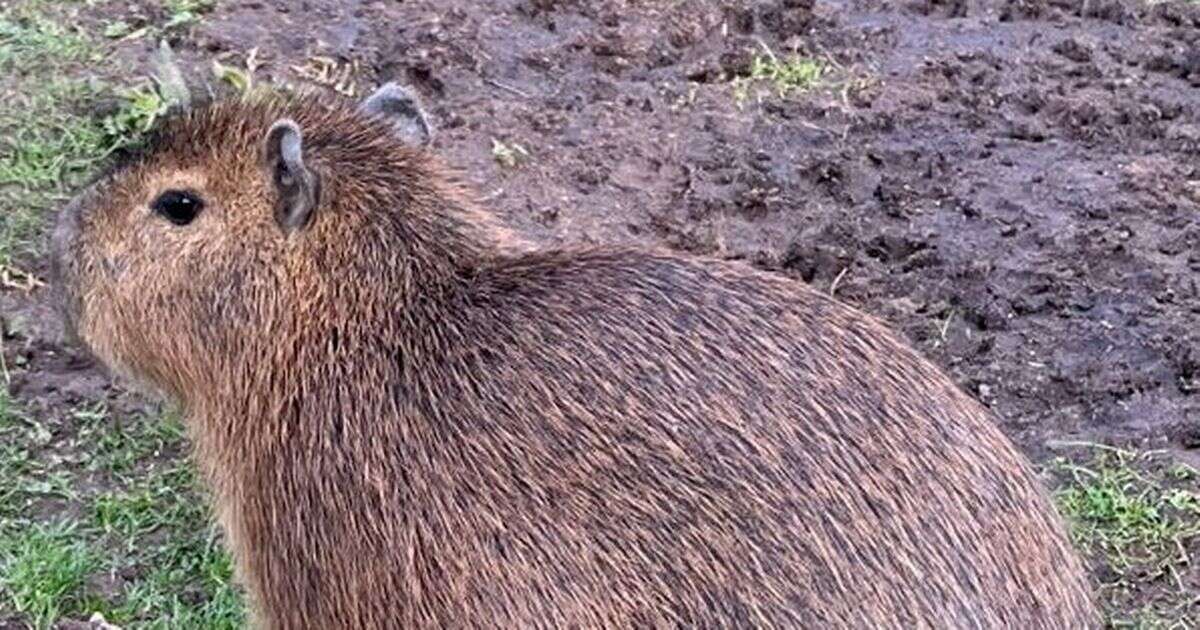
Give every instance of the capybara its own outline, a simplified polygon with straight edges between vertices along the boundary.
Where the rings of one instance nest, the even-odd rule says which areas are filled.
[[[880,321],[795,281],[740,264],[645,248],[580,245],[543,250],[521,247],[424,140],[408,92],[391,84],[362,103],[312,94],[271,94],[222,99],[169,116],[143,150],[87,186],[61,214],[52,240],[57,281],[75,334],[104,365],[178,403],[259,625],[271,628],[903,628],[1072,629],[1099,623],[1088,581],[1045,488],[987,411]]]

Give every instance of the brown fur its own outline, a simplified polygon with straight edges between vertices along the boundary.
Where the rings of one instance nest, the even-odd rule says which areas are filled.
[[[605,248],[506,253],[517,242],[489,221],[432,155],[395,142],[384,125],[334,101],[275,98],[221,103],[170,122],[148,154],[101,180],[65,212],[54,241],[67,301],[81,338],[106,363],[181,402],[259,622],[273,628],[779,627],[1082,628],[1097,624],[1087,579],[1032,468],[995,427],[986,411],[876,320],[796,283],[742,266],[654,251]],[[273,190],[258,157],[267,127],[285,115],[304,129],[306,158],[322,178],[322,200],[309,227],[288,235],[272,221]],[[210,205],[191,226],[176,227],[147,212],[147,204],[165,187],[199,190]]]

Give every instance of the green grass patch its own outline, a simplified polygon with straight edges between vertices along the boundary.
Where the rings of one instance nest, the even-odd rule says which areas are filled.
[[[184,430],[180,421],[174,416],[159,417],[139,416],[132,418],[112,419],[102,406],[94,406],[89,408],[76,410],[73,415],[78,423],[80,440],[92,444],[91,454],[85,465],[89,470],[107,472],[119,475],[135,469],[137,464],[165,455],[175,456],[184,439]]]
[[[110,621],[140,628],[239,628],[245,622],[241,594],[234,585],[231,559],[220,543],[217,529],[210,521],[204,498],[189,465],[176,465],[143,474],[126,490],[101,494],[92,501],[94,526],[116,550],[122,571],[138,575],[137,579],[128,582],[116,602],[104,612]]]
[[[48,439],[44,428],[36,424],[28,424],[9,397],[5,387],[0,386],[0,524],[8,523],[10,518],[16,517],[25,512],[35,472],[41,468],[41,463],[34,458],[31,452],[38,444]]]
[[[70,27],[40,11],[42,3],[24,1],[0,12],[0,70],[8,72],[30,73],[59,62],[85,60],[93,51],[87,37]]]
[[[36,628],[47,628],[63,614],[77,612],[83,597],[83,588],[89,574],[100,567],[100,561],[70,523],[37,524],[29,528],[9,528],[0,539],[0,583],[13,610],[26,616]]]
[[[735,100],[740,104],[753,97],[761,99],[762,87],[767,87],[780,97],[786,97],[795,93],[806,92],[818,86],[828,72],[828,65],[820,60],[793,55],[784,57],[777,56],[768,49],[764,52],[754,55],[751,59],[747,75],[734,79],[733,84]]]
[[[183,27],[199,21],[204,14],[212,10],[216,4],[216,0],[163,0],[163,7],[167,10],[169,17],[164,29],[168,30]]]
[[[161,546],[138,564],[145,572],[123,591],[120,605],[108,609],[106,616],[109,620],[135,628],[153,628],[157,629],[190,628],[220,630],[245,627],[245,614],[241,593],[233,585],[233,567],[230,558],[211,529],[202,528],[195,534]]]
[[[1054,494],[1060,511],[1069,519],[1075,544],[1094,562],[1101,564],[1101,598],[1111,614],[1111,628],[1160,628],[1191,627],[1200,620],[1200,593],[1195,588],[1197,574],[1191,559],[1200,546],[1200,497],[1195,484],[1195,470],[1173,462],[1162,452],[1137,453],[1117,448],[1094,445],[1090,457],[1081,462],[1060,458],[1054,461],[1053,469],[1063,483]]]
[[[117,492],[104,492],[91,500],[96,525],[99,530],[106,533],[114,533],[124,539],[132,541],[138,537],[162,528],[170,528],[175,525],[203,525],[207,517],[205,507],[192,501],[198,493],[190,466],[180,466],[151,472],[135,481],[130,488]]]
[[[780,59],[772,55],[757,55],[752,59],[749,79],[769,82],[782,97],[792,92],[810,89],[820,81],[825,72],[825,65],[816,60],[807,58],[795,57]]]
[[[182,424],[176,416],[138,415],[121,419],[99,405],[76,410],[52,433],[20,414],[8,398],[0,395],[0,552],[0,619],[16,615],[41,629],[65,618],[82,620],[97,612],[110,622],[125,628],[162,628],[231,629],[244,627],[245,615],[241,592],[234,583],[232,563],[208,510],[209,501],[184,453],[188,450]]]
[[[1184,551],[1184,543],[1200,534],[1200,500],[1195,493],[1180,489],[1163,489],[1128,463],[1129,454],[1106,454],[1089,465],[1061,464],[1071,475],[1072,483],[1058,492],[1058,504],[1065,514],[1072,519],[1077,539],[1085,549],[1099,551],[1111,560],[1111,567],[1121,575],[1128,575],[1134,570],[1144,575],[1148,568],[1152,577],[1171,571],[1176,564],[1188,561]]]

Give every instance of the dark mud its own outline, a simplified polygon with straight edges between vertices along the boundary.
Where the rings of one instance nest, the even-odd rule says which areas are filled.
[[[439,129],[435,147],[472,176],[495,212],[540,243],[636,242],[749,261],[762,268],[804,280],[887,319],[996,413],[1005,431],[1040,461],[1060,442],[1081,439],[1170,449],[1187,461],[1200,464],[1200,110],[1200,8],[1189,4],[1102,0],[771,0],[751,3],[609,0],[408,0],[227,1],[174,44],[201,77],[214,54],[242,58],[255,46],[260,78],[299,82],[314,79],[302,66],[312,56],[328,57],[351,77],[339,87],[361,93],[383,80],[400,80],[421,92]],[[42,414],[106,394],[127,401],[83,361],[63,352],[43,294],[0,296],[5,311],[26,324],[5,344],[17,397]],[[735,82],[749,74],[752,57],[767,51],[821,59],[831,69],[818,89],[781,98],[764,85],[739,102]],[[513,169],[493,157],[493,140],[525,147],[530,157]],[[150,42],[121,51],[141,73]]]

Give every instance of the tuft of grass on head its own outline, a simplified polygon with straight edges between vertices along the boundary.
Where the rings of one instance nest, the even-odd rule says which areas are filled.
[[[1074,543],[1095,564],[1101,565],[1101,601],[1112,614],[1110,628],[1158,628],[1193,627],[1200,619],[1200,567],[1193,566],[1192,558],[1200,551],[1200,499],[1191,468],[1172,464],[1164,452],[1139,453],[1101,445],[1093,445],[1091,457],[1080,462],[1058,457],[1051,468],[1062,483],[1054,493],[1057,506],[1070,523]],[[1148,601],[1146,593],[1155,593]],[[1127,618],[1131,610],[1139,612]]]
[[[143,137],[168,110],[169,106],[166,100],[156,87],[146,83],[129,88],[118,89],[117,93],[122,101],[121,106],[115,113],[104,118],[100,121],[104,136],[102,147],[104,156],[118,149],[134,145]]]
[[[47,628],[62,615],[77,612],[84,597],[84,586],[89,574],[100,566],[99,558],[78,535],[73,524],[68,523],[40,524],[27,528],[16,529],[11,527],[0,530],[0,588],[8,607],[26,616],[36,629]]]

